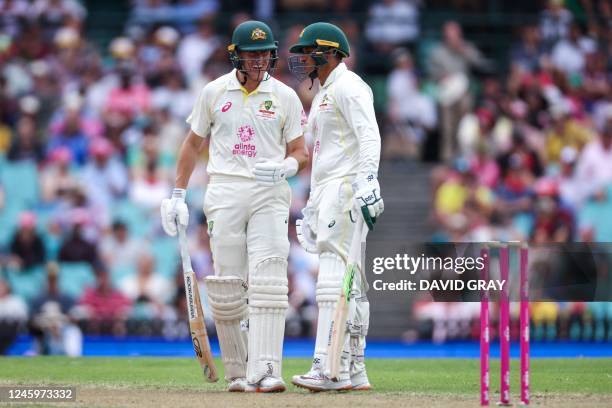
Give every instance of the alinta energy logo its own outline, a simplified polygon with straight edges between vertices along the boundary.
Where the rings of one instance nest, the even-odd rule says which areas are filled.
[[[257,153],[255,144],[250,143],[255,136],[255,131],[252,126],[248,125],[243,125],[238,128],[237,135],[241,143],[235,143],[232,153],[233,155],[237,155],[249,157],[253,158],[256,157]]]

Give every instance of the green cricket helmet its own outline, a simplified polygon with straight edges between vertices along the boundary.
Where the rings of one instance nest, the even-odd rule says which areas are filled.
[[[289,52],[296,54],[302,54],[289,57],[289,70],[301,81],[308,76],[312,79],[316,78],[318,74],[317,70],[319,66],[325,65],[328,61],[324,54],[331,52],[346,58],[350,55],[350,48],[348,40],[343,31],[335,25],[324,22],[318,22],[309,25],[301,32],[298,41],[290,47]],[[313,48],[313,51],[307,54],[314,60],[315,66],[307,65],[304,50],[306,48]]]
[[[243,62],[245,59],[239,56],[241,51],[271,51],[271,55],[267,70],[268,74],[272,72],[276,64],[278,57],[277,53],[278,43],[274,38],[272,31],[268,25],[260,21],[251,20],[242,23],[235,28],[232,35],[232,41],[228,48],[232,65],[236,70],[244,71]]]

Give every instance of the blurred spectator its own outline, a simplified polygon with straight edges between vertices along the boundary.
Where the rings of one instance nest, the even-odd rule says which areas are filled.
[[[419,156],[420,146],[430,131],[435,128],[437,119],[436,107],[432,99],[420,91],[418,81],[414,69],[414,65],[412,57],[406,49],[397,49],[394,53],[394,61],[395,67],[388,78],[387,85],[388,102],[387,107],[391,129],[390,135],[385,135],[384,151],[383,156],[388,159],[392,154],[398,153],[411,157]]]
[[[76,174],[71,170],[70,166],[72,155],[70,150],[65,147],[61,147],[50,152],[49,157],[50,162],[42,171],[40,175],[42,198],[45,202],[53,203],[61,199],[66,200],[69,192],[78,188],[78,180]]]
[[[13,342],[17,336],[19,327],[27,321],[28,315],[28,308],[23,299],[18,296],[12,294],[8,283],[0,277],[0,355],[5,354],[7,350]]]
[[[441,136],[441,158],[447,162],[453,157],[457,149],[456,130],[461,117],[472,108],[472,98],[469,92],[469,78],[470,70],[474,68],[485,70],[492,68],[490,62],[484,58],[478,49],[464,39],[460,25],[453,21],[443,24],[443,42],[431,52],[428,63],[429,73],[438,85],[438,99],[440,104]]]
[[[161,82],[161,86],[157,87],[152,96],[152,102],[153,106],[161,108],[167,108],[172,115],[180,119],[184,119],[188,116],[195,101],[195,99],[192,94],[187,88],[181,72],[176,70],[168,70],[162,75]]]
[[[118,86],[110,90],[105,107],[107,114],[115,113],[121,116],[124,120],[128,122],[137,116],[148,112],[151,104],[151,94],[149,89],[145,83],[139,81],[133,69],[134,68],[126,64],[121,66],[118,72],[119,80]]]
[[[36,230],[36,215],[31,212],[22,212],[19,217],[18,228],[13,237],[10,247],[11,252],[10,257],[11,264],[20,269],[26,270],[38,266],[45,262],[46,255],[43,242]]]
[[[34,16],[38,18],[43,26],[48,29],[53,31],[69,22],[78,22],[83,20],[87,15],[85,8],[76,0],[35,0],[32,5],[32,11]]]
[[[81,356],[83,340],[81,331],[76,325],[72,323],[67,315],[61,311],[61,307],[57,302],[51,301],[47,301],[41,308],[40,312],[34,315],[32,325],[39,333],[37,346],[39,354],[48,355],[66,355],[72,357],[76,357]]]
[[[469,170],[469,164],[466,160],[459,159],[455,165],[455,169],[441,185],[437,190],[434,202],[436,214],[443,223],[448,222],[452,222],[458,218],[448,218],[464,210],[466,205],[471,201],[484,209],[490,205],[492,200],[491,192],[484,186],[478,185],[477,180],[474,173]]]
[[[190,29],[193,22],[203,16],[209,15],[218,11],[220,5],[218,0],[182,0],[178,2],[172,2],[165,0],[135,0],[132,15],[130,19],[130,24],[135,24],[147,27],[160,23],[172,23]]]
[[[574,75],[580,77],[584,70],[586,55],[594,52],[596,48],[595,42],[587,37],[583,37],[579,24],[571,24],[567,38],[562,39],[556,43],[552,50],[551,55],[552,62],[558,70],[562,71],[568,75]]]
[[[19,26],[20,20],[27,18],[29,5],[27,0],[0,0],[0,30],[12,37],[16,37],[19,32],[20,27]]]
[[[117,220],[113,222],[111,234],[103,238],[99,245],[101,258],[111,271],[121,268],[127,268],[128,271],[133,272],[136,270],[137,261],[147,249],[147,244],[141,240],[131,237],[128,229],[126,225],[123,221]]]
[[[158,147],[162,164],[169,165],[174,165],[178,152],[176,147],[180,145],[186,133],[184,124],[184,120],[178,118],[171,115],[169,107],[156,111],[156,117],[159,127],[156,138],[159,145]]]
[[[470,162],[470,169],[477,177],[479,184],[486,186],[491,189],[493,189],[498,185],[500,178],[500,172],[499,167],[488,146],[483,141],[476,146],[476,152]]]
[[[558,163],[561,151],[565,147],[571,147],[580,152],[589,141],[593,139],[593,135],[589,129],[579,123],[571,117],[569,102],[566,100],[560,100],[550,107],[552,123],[551,127],[546,134],[546,159],[548,163]]]
[[[46,287],[42,293],[32,301],[32,311],[36,313],[41,312],[44,305],[48,302],[54,302],[58,304],[62,313],[67,315],[74,305],[74,299],[60,292],[59,283],[59,264],[55,262],[48,262],[46,266],[47,274],[47,278]]]
[[[123,197],[128,187],[128,178],[127,171],[124,164],[118,159],[114,153],[114,149],[110,142],[103,138],[98,138],[91,143],[90,152],[92,160],[87,163],[81,173],[81,181],[86,191],[89,203],[95,208],[99,209],[105,215],[110,209],[114,200]]]
[[[131,309],[131,301],[117,289],[113,288],[109,274],[103,265],[98,264],[96,267],[96,282],[95,287],[86,289],[85,292],[79,301],[79,309],[77,313],[80,317],[88,320],[92,332],[97,333],[112,333],[116,335],[120,335],[125,333],[125,320],[129,314]]]
[[[176,49],[181,38],[179,33],[175,28],[168,26],[164,26],[159,28],[146,38],[142,45],[138,47],[137,57],[139,67],[143,73],[146,80],[153,88],[157,88],[161,81],[166,80],[165,76],[169,71],[179,76],[179,82],[182,82],[183,73],[175,57]],[[154,95],[153,100],[153,106],[156,104]]]
[[[535,203],[535,209],[536,209],[532,240],[536,244],[541,244],[553,242],[558,243],[563,243],[570,242],[573,237],[573,218],[571,213],[565,208],[559,205],[558,186],[555,180],[548,178],[544,178],[537,181],[534,188],[536,194]]]
[[[39,354],[57,354],[73,356],[81,355],[82,347],[82,334],[79,328],[70,321],[69,314],[74,304],[74,300],[59,291],[59,264],[50,261],[47,265],[47,283],[45,292],[41,293],[32,303],[33,318],[31,330],[36,342],[36,348]]]
[[[502,174],[502,177],[506,178],[510,172],[517,170],[524,175],[528,178],[522,180],[529,185],[534,179],[543,175],[543,165],[537,153],[532,149],[528,145],[523,134],[516,130],[512,136],[512,145],[509,151],[501,155],[498,160]]]
[[[576,176],[579,183],[584,186],[586,196],[593,196],[597,199],[603,200],[606,196],[606,187],[612,183],[612,115],[601,130],[599,137],[587,144],[580,155],[576,169]]]
[[[24,116],[18,121],[16,128],[16,133],[6,158],[11,161],[15,161],[30,160],[37,163],[41,161],[44,156],[43,148],[37,139],[35,122],[33,118]]]
[[[137,273],[127,277],[120,281],[118,286],[123,294],[129,298],[132,302],[140,302],[144,301],[153,305],[157,308],[169,303],[174,296],[175,289],[169,279],[163,277],[155,271],[155,258],[150,254],[141,254],[137,262]]]
[[[384,0],[375,2],[370,8],[368,20],[365,27],[365,35],[372,48],[382,54],[388,54],[395,46],[414,44],[419,36],[420,32],[419,8],[421,0]]]
[[[566,38],[569,32],[570,24],[572,23],[573,19],[572,13],[565,7],[564,0],[548,0],[546,9],[541,12],[540,19],[540,30],[545,47],[550,50],[552,47],[558,40]]]
[[[514,46],[511,53],[511,61],[518,66],[524,71],[529,72],[535,72],[539,68],[540,60],[543,57],[545,50],[541,43],[540,33],[537,26],[530,25],[522,28],[521,31],[521,42]]]
[[[457,134],[459,152],[462,157],[470,158],[474,156],[477,148],[480,144],[490,144],[493,149],[494,143],[492,134],[495,123],[495,115],[491,108],[481,107],[474,112],[469,112],[462,117],[458,125]]]
[[[71,156],[74,163],[80,166],[86,163],[88,156],[89,143],[91,138],[99,133],[99,124],[95,123],[88,123],[81,113],[82,100],[79,95],[73,94],[66,98],[63,112],[57,114],[50,126],[52,134],[48,146],[49,153],[60,148],[66,148],[70,150]]]
[[[178,61],[183,70],[189,84],[196,79],[202,67],[215,51],[221,44],[219,37],[215,33],[213,24],[214,20],[214,16],[204,16],[198,23],[198,28],[195,33],[185,36],[180,43],[177,52]]]
[[[84,238],[83,234],[84,224],[88,221],[82,217],[86,217],[84,213],[80,212],[76,214],[77,218],[73,220],[74,222],[71,233],[66,238],[60,248],[59,253],[58,260],[62,262],[85,262],[93,265],[98,259],[97,249],[95,245]]]
[[[557,179],[560,200],[563,205],[576,211],[581,203],[582,197],[582,187],[575,176],[575,169],[578,153],[574,148],[567,146],[562,149],[560,156],[560,170]]]
[[[152,160],[147,163],[145,173],[140,176],[135,178],[130,186],[130,190],[129,195],[131,200],[136,204],[148,210],[156,210],[159,206],[159,204],[163,198],[167,196],[169,191],[171,191],[171,186],[168,181],[160,176],[156,162]]]

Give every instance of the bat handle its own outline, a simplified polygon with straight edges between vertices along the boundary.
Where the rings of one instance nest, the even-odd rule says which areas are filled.
[[[180,253],[182,261],[183,271],[185,273],[190,272],[194,269],[192,269],[191,261],[189,253],[188,244],[186,233],[186,227],[184,226],[178,225],[178,236]]]

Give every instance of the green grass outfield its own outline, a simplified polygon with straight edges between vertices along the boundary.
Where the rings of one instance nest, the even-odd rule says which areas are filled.
[[[0,357],[0,385],[13,384],[27,385],[50,384],[63,384],[72,385],[86,389],[97,389],[99,395],[116,390],[184,390],[201,392],[208,390],[215,395],[221,396],[225,386],[223,381],[213,384],[205,383],[195,359],[173,358],[86,358],[42,357]],[[479,359],[368,359],[367,364],[371,382],[376,389],[367,393],[369,398],[377,396],[385,400],[386,395],[394,398],[426,396],[430,398],[460,397],[463,401],[473,401],[477,406],[479,385]],[[576,402],[583,401],[582,406],[612,406],[612,359],[597,359],[578,358],[574,359],[531,359],[531,388],[534,399],[546,403],[548,397],[554,397],[556,402],[563,401],[564,395]],[[292,375],[305,372],[309,366],[309,359],[287,358],[284,362],[284,377],[288,384],[288,394],[309,394],[289,384]],[[491,363],[491,381],[492,403],[499,388],[499,361],[494,359]],[[516,401],[518,393],[518,361],[513,359],[511,390]]]

